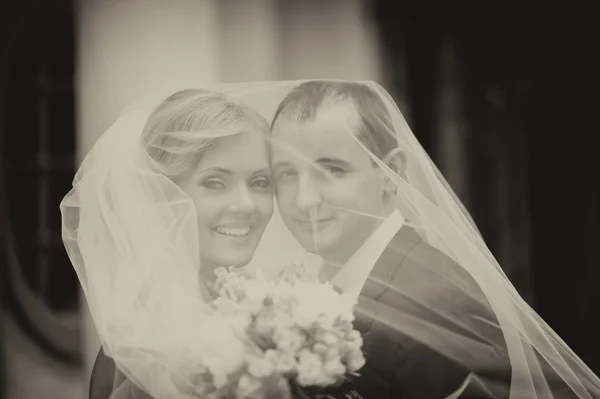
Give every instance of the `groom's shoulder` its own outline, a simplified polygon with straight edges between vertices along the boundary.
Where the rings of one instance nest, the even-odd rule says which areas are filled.
[[[393,238],[385,251],[388,262],[395,262],[397,266],[392,280],[398,282],[423,282],[429,285],[447,282],[449,278],[464,281],[469,279],[469,274],[465,269],[443,252],[429,244],[415,229],[405,224]]]
[[[390,285],[395,288],[387,293],[395,298],[388,298],[390,302],[402,301],[400,297],[396,298],[395,292],[401,292],[405,295],[412,295],[416,298],[426,299],[441,308],[457,306],[470,309],[483,317],[484,315],[493,319],[495,317],[489,315],[490,309],[487,299],[478,283],[470,272],[443,252],[426,242],[415,230],[408,226],[403,226],[390,243],[387,252],[395,255],[387,256],[396,258],[396,267],[391,279]]]
[[[453,268],[459,265],[444,253],[431,245],[421,237],[421,235],[413,228],[405,224],[391,240],[386,251],[398,261],[400,266],[399,271],[402,267],[409,266],[423,266],[428,267],[448,266]]]

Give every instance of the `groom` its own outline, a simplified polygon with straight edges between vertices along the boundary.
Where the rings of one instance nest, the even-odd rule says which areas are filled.
[[[440,309],[478,316],[491,321],[496,321],[485,309],[475,309],[464,304],[469,302],[467,294],[446,282],[429,267],[460,273],[465,282],[470,278],[461,268],[443,254],[425,243],[394,206],[397,187],[372,160],[362,145],[400,176],[405,177],[406,160],[393,133],[393,124],[384,103],[374,90],[362,83],[311,81],[292,89],[277,109],[272,124],[272,169],[276,184],[277,201],[284,223],[305,249],[322,257],[324,261],[320,276],[342,290],[358,297],[355,326],[363,335],[363,348],[367,361],[355,381],[324,392],[336,398],[442,399],[458,391],[470,372],[475,373],[477,379],[495,387],[493,396],[473,384],[464,391],[461,398],[507,397],[510,377],[507,361],[500,370],[468,369],[396,328],[401,315],[420,315],[429,320],[437,320],[431,310],[419,304],[415,299]],[[479,288],[471,278],[471,293]]]

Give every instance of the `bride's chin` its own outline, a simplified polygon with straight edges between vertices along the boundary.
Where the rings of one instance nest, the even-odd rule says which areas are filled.
[[[212,254],[217,256],[207,257],[201,257],[201,268],[207,269],[214,270],[220,267],[224,267],[227,268],[231,266],[236,268],[245,266],[251,261],[251,257],[245,255],[239,254]]]
[[[223,267],[227,268],[229,267],[240,268],[245,266],[249,264],[251,260],[251,257],[243,256],[237,256],[233,255],[231,256],[223,256],[218,263]]]

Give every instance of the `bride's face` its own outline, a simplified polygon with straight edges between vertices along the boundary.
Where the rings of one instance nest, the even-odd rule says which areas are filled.
[[[211,268],[222,266],[244,266],[251,260],[265,228],[273,213],[273,196],[266,144],[263,134],[259,132],[246,132],[220,139],[217,143],[203,154],[195,172],[179,186],[193,199],[197,212],[200,250],[202,263]]]

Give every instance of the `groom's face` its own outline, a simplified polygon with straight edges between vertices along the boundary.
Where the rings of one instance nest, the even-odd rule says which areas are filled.
[[[299,123],[292,118],[281,116],[275,121],[272,131],[272,164],[276,187],[277,201],[283,221],[296,238],[306,250],[327,257],[340,259],[351,255],[373,231],[383,215],[383,175],[378,167],[374,166],[369,156],[358,142],[354,135],[360,125],[360,119],[353,103],[346,101],[320,109],[313,120]]]

